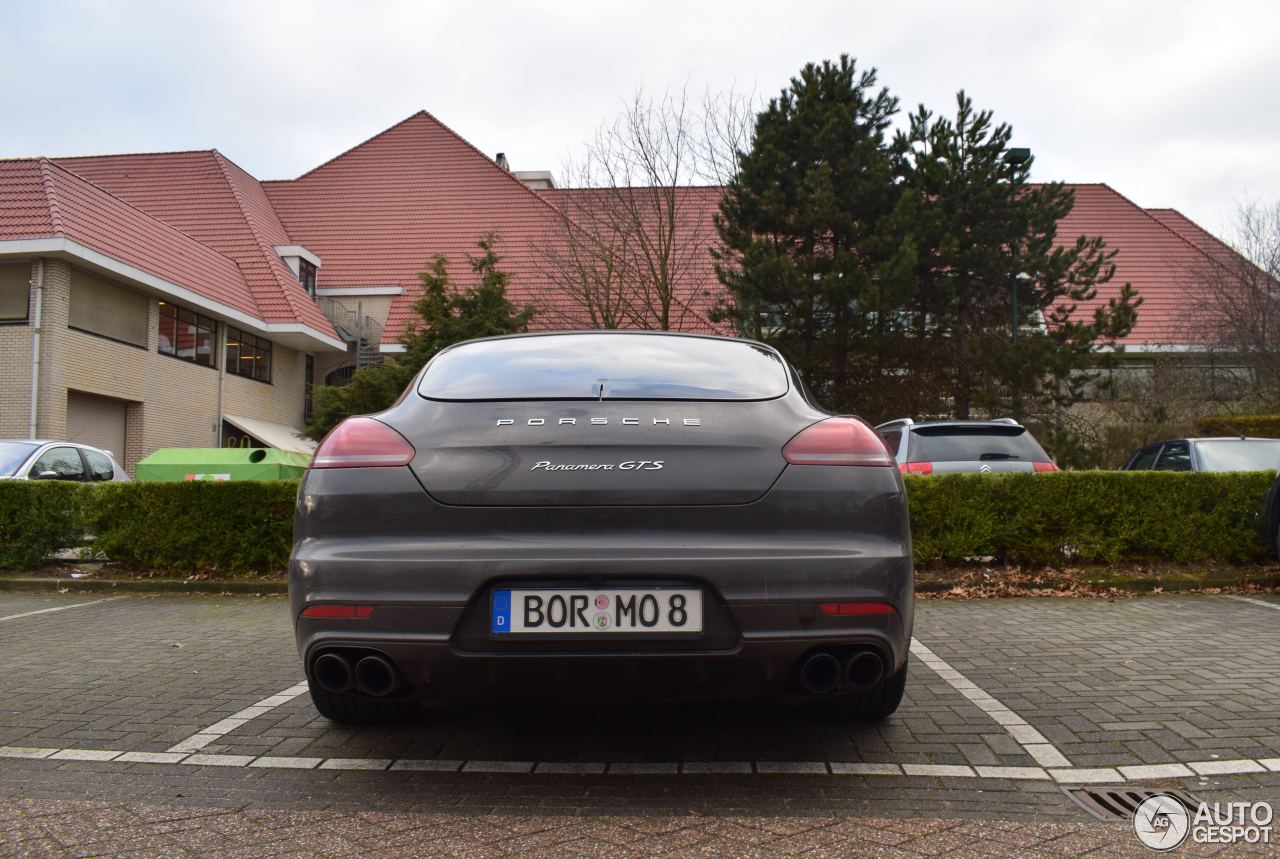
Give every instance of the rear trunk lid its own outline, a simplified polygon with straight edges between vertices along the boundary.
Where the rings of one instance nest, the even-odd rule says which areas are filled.
[[[747,504],[765,495],[786,466],[780,450],[787,439],[813,420],[812,416],[798,415],[784,399],[748,402],[563,400],[559,401],[442,402],[423,399],[389,421],[418,451],[410,466],[430,496],[443,504],[470,506],[614,506]]]

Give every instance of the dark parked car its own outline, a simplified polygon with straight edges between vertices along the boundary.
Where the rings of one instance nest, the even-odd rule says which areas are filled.
[[[63,480],[86,482],[95,481],[129,481],[128,475],[109,451],[71,442],[28,439],[0,439],[0,479]]]
[[[1204,471],[1213,472],[1280,470],[1280,439],[1236,437],[1218,438],[1188,438],[1160,441],[1144,446],[1132,455],[1122,470]]]
[[[1058,471],[1056,465],[1027,429],[1011,418],[989,420],[936,420],[916,422],[910,419],[902,419],[880,424],[875,428],[893,452],[902,472],[910,474],[1036,472]]]
[[[832,416],[809,400],[794,371],[773,348],[741,339],[670,334],[581,332],[513,336],[465,342],[438,353],[393,408],[373,416],[347,419],[324,438],[300,487],[289,586],[297,642],[316,709],[333,720],[364,723],[402,714],[421,701],[467,698],[636,699],[783,697],[843,719],[879,719],[895,711],[903,695],[913,616],[912,556],[903,483],[890,453],[868,425],[854,417]]]

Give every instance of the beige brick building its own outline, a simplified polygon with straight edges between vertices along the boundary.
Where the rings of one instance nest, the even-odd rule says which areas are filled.
[[[130,472],[149,453],[160,447],[207,447],[240,444],[306,449],[310,444],[296,435],[304,423],[308,386],[317,357],[331,363],[348,360],[349,348],[314,302],[314,270],[320,259],[299,246],[251,246],[234,258],[143,212],[83,178],[42,159],[0,162],[0,186],[12,193],[0,213],[0,352],[10,371],[0,378],[0,437],[67,439],[110,449]]]
[[[41,258],[0,263],[0,291],[9,296],[25,288],[30,312],[26,325],[12,319],[0,326],[0,354],[16,372],[0,379],[0,437],[70,439],[109,448],[130,472],[146,454],[160,447],[212,447],[239,442],[245,434],[240,426],[276,425],[281,433],[251,440],[255,443],[284,444],[284,434],[303,425],[309,355],[278,341],[255,353],[255,360],[270,360],[257,379],[240,373],[233,361],[239,328],[227,321],[205,316],[212,324],[209,363],[196,363],[191,356],[162,353],[161,311],[175,305],[121,280],[109,280],[60,258]],[[136,343],[119,338],[114,326],[81,319],[81,328],[72,324],[85,284],[104,292],[114,288],[130,294],[124,305],[136,315]],[[35,362],[37,333],[39,337],[39,363]],[[346,352],[330,350],[340,357]]]

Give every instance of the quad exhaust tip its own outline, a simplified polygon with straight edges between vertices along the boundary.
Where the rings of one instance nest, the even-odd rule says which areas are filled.
[[[882,659],[875,651],[864,650],[855,652],[844,659],[844,678],[847,685],[857,691],[864,691],[872,688],[881,680],[884,674],[884,663]]]
[[[801,665],[799,676],[802,687],[810,694],[823,695],[833,692],[839,684],[842,676],[842,666],[833,654],[820,651],[808,656]]]
[[[827,695],[842,689],[865,691],[872,688],[884,678],[885,662],[877,651],[868,649],[858,649],[838,657],[835,653],[818,650],[801,659],[797,672],[800,685],[806,693],[813,695]]]
[[[316,657],[312,669],[312,675],[316,683],[328,692],[336,694],[348,692],[354,689],[364,694],[375,697],[383,697],[394,691],[399,684],[398,672],[393,663],[387,658],[379,654],[345,654],[328,650]]]
[[[347,660],[335,653],[328,652],[322,654],[316,658],[312,670],[315,681],[324,689],[331,693],[340,693],[349,691],[353,685],[353,677],[351,667]]]
[[[355,666],[354,677],[356,686],[362,693],[376,697],[383,697],[392,692],[397,684],[397,677],[395,668],[389,660],[379,655],[369,655],[360,659]]]

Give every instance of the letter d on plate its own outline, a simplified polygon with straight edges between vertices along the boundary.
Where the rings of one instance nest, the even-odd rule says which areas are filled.
[[[510,632],[511,594],[510,590],[497,590],[492,593],[491,606],[491,633],[506,633]]]

